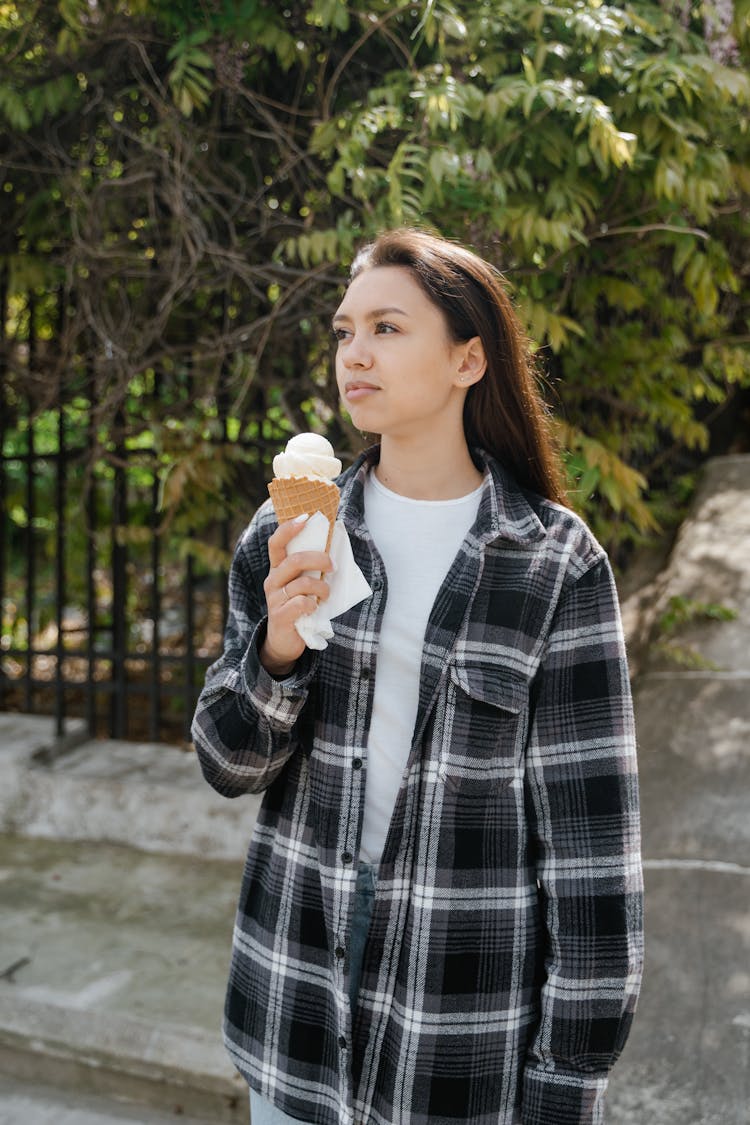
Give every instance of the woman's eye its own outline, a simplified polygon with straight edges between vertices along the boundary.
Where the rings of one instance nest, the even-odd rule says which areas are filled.
[[[387,334],[398,331],[395,326],[386,322],[378,322],[376,325],[376,333]]]
[[[346,338],[347,334],[346,330],[342,328],[337,328],[333,327],[331,331],[334,339],[338,342]]]

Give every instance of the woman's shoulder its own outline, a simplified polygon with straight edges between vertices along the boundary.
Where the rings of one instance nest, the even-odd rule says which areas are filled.
[[[606,551],[584,519],[570,507],[526,490],[522,490],[526,500],[532,508],[544,529],[547,548],[557,554],[564,553],[572,570],[582,573],[603,560],[607,559]]]
[[[567,559],[576,567],[585,569],[606,557],[606,553],[592,531],[580,515],[564,504],[543,496],[524,486],[495,458],[484,453],[483,458],[493,478],[498,498],[498,504],[504,507],[506,517],[510,518],[520,527],[531,530],[529,538],[539,549],[561,559]]]

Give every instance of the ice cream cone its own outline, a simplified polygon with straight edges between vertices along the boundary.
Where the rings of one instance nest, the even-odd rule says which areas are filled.
[[[324,480],[290,476],[291,477],[276,477],[267,485],[279,523],[286,522],[304,513],[311,515],[319,510],[329,521],[329,529],[325,550],[330,551],[334,525],[338,510],[340,495],[338,487],[332,482]]]

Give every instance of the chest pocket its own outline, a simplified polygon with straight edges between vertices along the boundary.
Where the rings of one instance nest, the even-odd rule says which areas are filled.
[[[450,664],[438,775],[447,786],[466,796],[485,796],[510,784],[516,775],[522,757],[528,719],[529,693],[528,683],[522,676],[507,668],[489,661],[463,661]]]

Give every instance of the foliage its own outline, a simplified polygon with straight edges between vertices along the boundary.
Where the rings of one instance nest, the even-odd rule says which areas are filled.
[[[661,635],[670,635],[698,620],[706,620],[727,621],[736,619],[737,615],[736,611],[719,603],[705,603],[680,595],[670,597],[667,608],[657,621],[657,629]]]
[[[695,647],[679,640],[678,635],[681,630],[697,622],[718,621],[728,621],[736,619],[737,613],[734,609],[719,603],[704,603],[679,594],[670,598],[666,608],[655,624],[655,639],[652,649],[653,653],[664,658],[671,663],[692,670],[715,671],[719,670],[716,664],[702,655]]]
[[[750,166],[748,126],[750,3],[606,3],[601,0],[441,0],[404,5],[378,0],[304,0],[286,7],[256,0],[21,0],[0,3],[3,208],[0,257],[6,316],[1,359],[8,431],[51,405],[58,391],[96,403],[96,458],[111,461],[113,421],[133,418],[133,386],[159,387],[151,396],[136,395],[161,473],[168,526],[205,527],[240,481],[247,499],[237,522],[261,499],[272,447],[289,428],[325,428],[339,449],[354,451],[358,437],[340,411],[330,373],[327,323],[347,264],[359,242],[384,226],[417,222],[465,241],[504,270],[545,369],[575,501],[610,548],[651,533],[672,507],[684,468],[708,449],[711,421],[750,384],[748,267]]]

